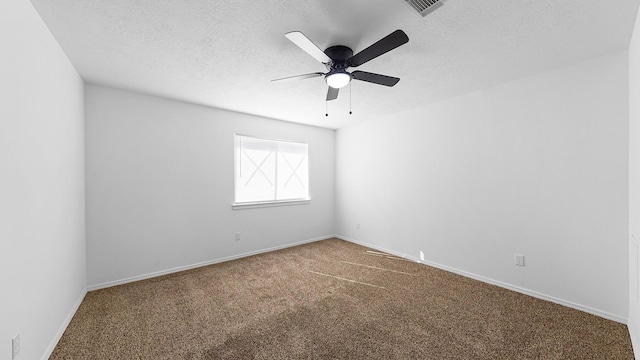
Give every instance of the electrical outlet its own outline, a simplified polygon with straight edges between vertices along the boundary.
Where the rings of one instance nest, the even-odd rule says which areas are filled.
[[[356,223],[356,229],[360,229],[360,223],[358,223],[360,222]]]
[[[516,254],[515,255],[515,265],[520,266],[525,266],[525,259],[524,255]]]
[[[236,241],[240,241],[240,232],[236,232],[235,235],[235,239]]]
[[[20,336],[19,334],[14,338],[12,340],[12,359],[16,359],[18,355],[20,352]]]

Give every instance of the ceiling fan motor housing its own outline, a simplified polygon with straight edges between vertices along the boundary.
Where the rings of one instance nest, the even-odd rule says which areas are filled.
[[[332,46],[326,49],[324,52],[328,57],[332,59],[333,64],[331,64],[331,69],[345,69],[350,66],[347,61],[349,59],[353,56],[353,52],[351,48],[341,45],[335,45],[337,46]]]

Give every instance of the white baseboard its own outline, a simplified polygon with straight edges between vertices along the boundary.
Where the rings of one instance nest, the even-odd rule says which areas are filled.
[[[334,235],[325,236],[283,245],[254,251],[226,257],[193,264],[178,267],[141,275],[127,278],[88,286],[87,290],[92,291],[124,284],[147,279],[183,271],[214,264],[238,259],[259,254],[283,249],[296,246],[314,242],[329,239],[334,237]]]
[[[500,287],[537,298],[565,306],[620,323],[627,324],[627,319],[610,313],[568,301],[544,294],[524,288],[513,285],[488,278],[434,262],[427,261],[423,261],[415,257],[397,252],[374,245],[339,235],[334,235],[336,238],[381,251],[410,260],[437,268]]]
[[[79,308],[87,293],[87,290],[85,289],[76,301],[74,305],[62,324],[43,355],[41,359],[45,360],[49,359],[54,350],[78,309]]]
[[[634,353],[635,358],[640,359],[640,342],[638,338],[639,335],[635,320],[639,317],[633,313],[637,311],[638,293],[638,287],[637,274],[633,274],[633,271],[637,271],[638,261],[638,242],[634,235],[630,233],[629,240],[630,245],[629,254],[635,256],[635,260],[630,260],[629,269],[630,282],[629,287],[630,294],[629,299],[629,318],[627,322],[627,325]],[[631,284],[635,281],[635,284]],[[633,292],[635,289],[635,295]]]
[[[638,335],[635,324],[629,319],[627,326],[629,331],[629,335],[630,337],[635,358],[639,358],[640,352],[640,345],[638,342],[637,337]]]

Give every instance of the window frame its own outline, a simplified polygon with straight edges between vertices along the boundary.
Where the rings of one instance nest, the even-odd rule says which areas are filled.
[[[238,133],[234,133],[234,170],[233,174],[234,180],[233,198],[232,209],[236,210],[243,209],[247,209],[267,207],[281,206],[302,205],[309,204],[311,200],[310,178],[309,177],[309,146],[308,142],[304,142],[288,140],[260,137]],[[275,200],[251,201],[243,202],[236,202],[236,196],[239,177],[238,175],[241,157],[242,156],[240,148],[237,144],[239,137],[251,138],[266,141],[290,143],[304,145],[306,146],[307,176],[307,198],[302,198]],[[276,152],[276,159],[278,155]],[[277,173],[277,166],[275,170]]]

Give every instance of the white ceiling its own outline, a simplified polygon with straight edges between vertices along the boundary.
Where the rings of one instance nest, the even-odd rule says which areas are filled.
[[[85,81],[236,111],[329,128],[339,128],[361,121],[393,113],[599,55],[628,48],[639,0],[448,0],[442,8],[423,18],[402,0],[268,0],[31,0]],[[349,87],[342,90],[338,100],[329,103],[329,117],[325,117],[326,84],[322,78],[272,83],[271,79],[327,70],[323,66],[284,37],[285,32],[300,30],[321,48],[339,44],[348,46],[357,52],[397,29],[405,30],[410,42],[363,65],[357,69],[398,77],[402,79],[393,89],[356,80],[351,84],[353,115],[349,115]]]

